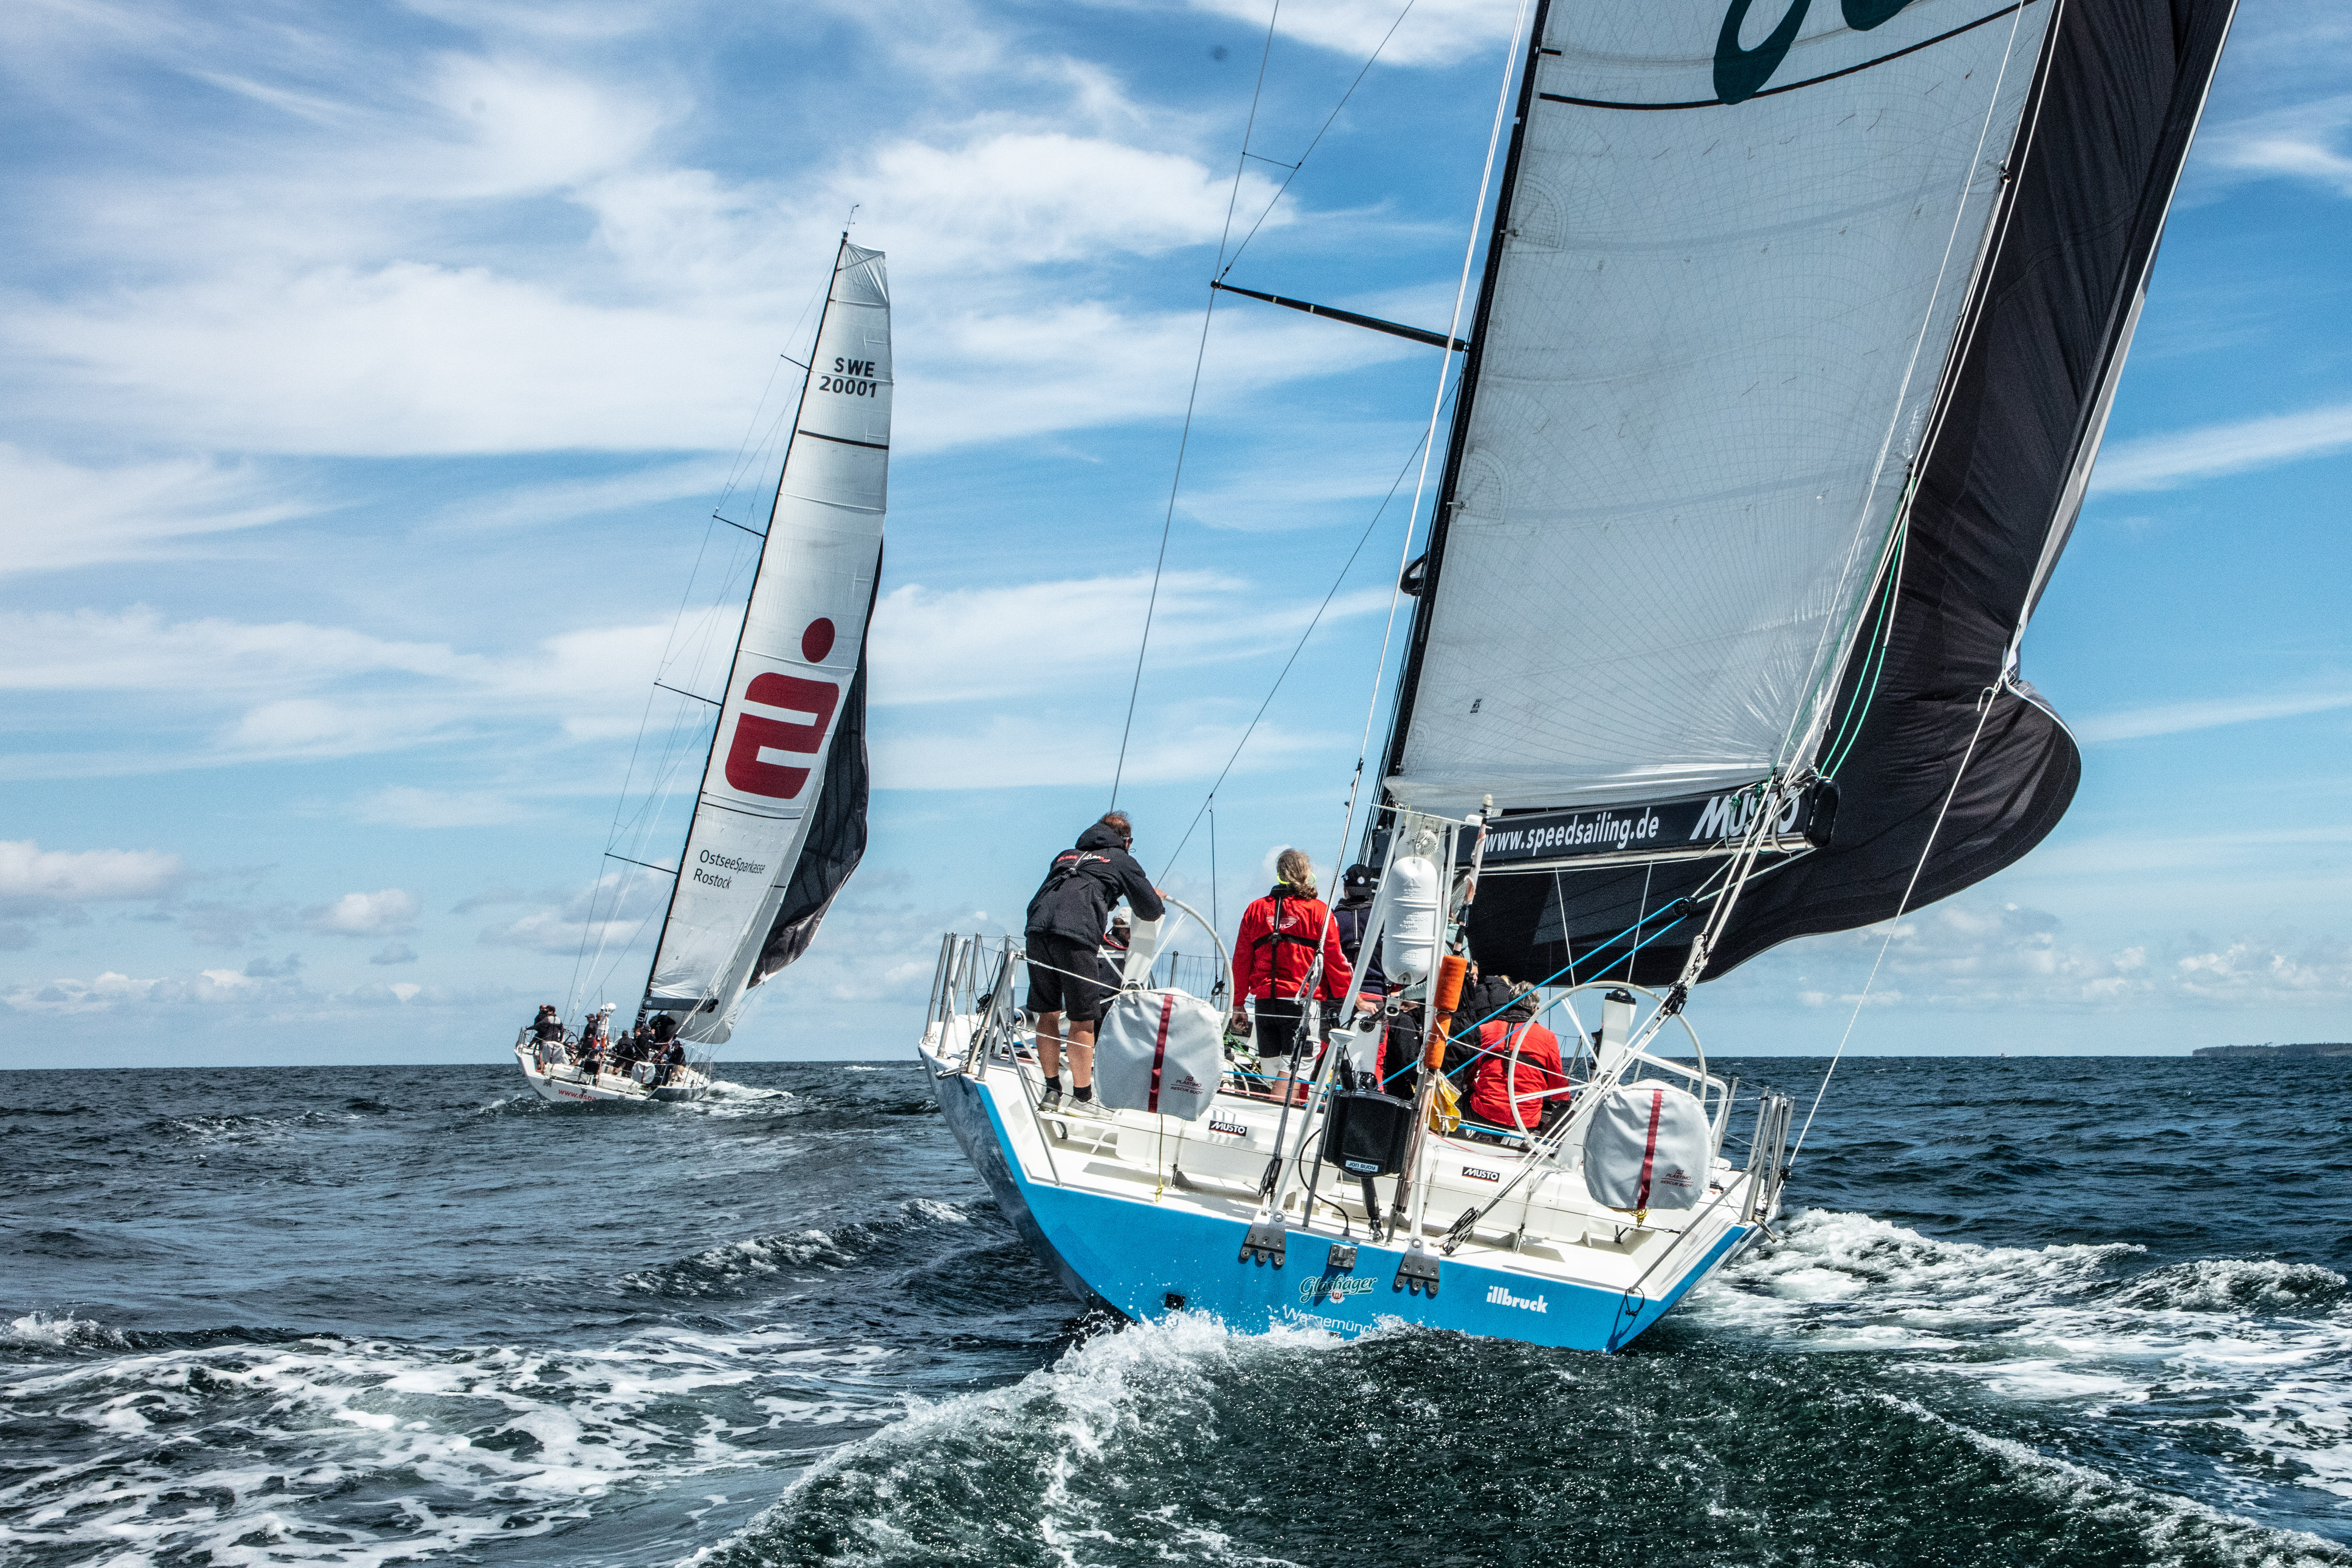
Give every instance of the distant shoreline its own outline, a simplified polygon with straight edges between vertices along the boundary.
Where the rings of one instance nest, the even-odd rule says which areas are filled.
[[[2276,1045],[2235,1045],[2198,1047],[2191,1053],[2195,1058],[2223,1058],[2303,1059],[2323,1058],[2352,1058],[2352,1042],[2332,1042]]]

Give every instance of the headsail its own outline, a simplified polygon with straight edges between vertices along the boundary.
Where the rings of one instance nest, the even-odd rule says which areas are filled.
[[[1741,788],[1819,770],[1836,783],[1790,807],[1772,871],[1752,886],[1713,951],[1714,973],[1788,936],[1865,923],[1893,914],[1991,690],[1990,712],[1912,903],[1953,892],[2025,853],[2063,812],[2078,771],[2071,739],[2015,675],[2016,641],[2080,502],[2164,216],[2226,31],[2233,0],[1730,0],[1719,15],[1612,0],[1547,10],[1538,26],[1386,768],[1391,798],[1426,809],[1533,812],[1600,845],[1633,820],[1738,817]],[[1533,978],[1581,955],[1612,968],[1646,937],[1636,976],[1674,977],[1694,921],[1666,936],[1657,913],[1702,886],[1722,832],[1528,857],[1490,869],[1473,937],[1487,964]]]
[[[682,860],[648,982],[646,1005],[680,1016],[684,1037],[710,1044],[727,1040],[747,990],[799,957],[866,843],[865,641],[879,580],[892,391],[888,299],[882,255],[843,240]]]

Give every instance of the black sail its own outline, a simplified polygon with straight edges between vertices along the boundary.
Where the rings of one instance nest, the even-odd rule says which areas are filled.
[[[1788,938],[1868,924],[1957,892],[2023,856],[2056,825],[2081,776],[2073,738],[2017,670],[2018,641],[2078,512],[2170,202],[2230,23],[2234,0],[2029,0],[2022,5],[1921,0],[1910,5],[1799,4],[1751,46],[1736,0],[1713,44],[1712,91],[1661,89],[1672,50],[1632,47],[1668,13],[1549,8],[1514,138],[1550,148],[1549,184],[1506,181],[1482,307],[1480,351],[1460,404],[1386,770],[1389,799],[1452,811],[1492,793],[1500,815],[1470,932],[1485,966],[1523,977],[1675,979],[1700,917],[1683,899],[1706,890],[1754,802],[1740,787],[1815,768],[1828,780],[1790,810],[1710,956],[1710,977]],[[1711,409],[1728,457],[1695,480],[1663,465],[1692,465],[1705,431],[1672,444],[1677,405],[1639,405],[1628,372],[1570,337],[1551,351],[1557,368],[1496,356],[1490,322],[1615,303],[1609,268],[1666,276],[1675,235],[1578,247],[1566,166],[1599,170],[1656,141],[1658,181],[1722,176],[1697,160],[1728,144],[1771,179],[1775,155],[1793,160],[1859,115],[1974,92],[1986,128],[1951,234],[1965,285],[1918,289],[1919,371],[1899,382],[1843,372],[1807,333],[1758,348],[1700,394],[1782,398],[1744,431]],[[1513,550],[1549,590],[1562,559],[1587,563],[1603,584],[1656,582],[1666,629],[1633,664],[1604,665],[1564,605],[1553,653],[1506,655],[1547,694],[1488,739],[1481,725],[1498,605],[1529,639],[1548,632],[1511,599]],[[1895,261],[1903,212],[1890,220],[1885,163],[1855,159],[1849,170],[1872,198],[1779,223],[1712,201],[1799,316],[1823,288],[1781,257],[1809,244],[1834,258],[1822,225],[1881,225]],[[1669,600],[1677,557],[1698,572],[1769,578],[1785,601],[1703,622]],[[1807,416],[1849,417],[1865,401],[1888,433],[1877,468],[1832,449],[1779,458],[1766,437],[1801,444]],[[1862,518],[1843,557],[1807,542],[1802,503],[1814,488]],[[1658,327],[1662,375],[1712,349],[1674,341],[1671,323]],[[1787,653],[1818,625],[1822,655],[1796,680]],[[1659,696],[1606,705],[1584,689],[1632,689],[1648,679]],[[1683,264],[1699,276],[1721,232],[1695,237]],[[1654,760],[1627,739],[1654,721],[1661,746]],[[1860,364],[1885,345],[1854,340],[1843,363]],[[2000,80],[1982,64],[2008,38]],[[1628,339],[1622,314],[1595,335]],[[1605,504],[1655,491],[1662,504]],[[1638,788],[1649,763],[1665,789]]]

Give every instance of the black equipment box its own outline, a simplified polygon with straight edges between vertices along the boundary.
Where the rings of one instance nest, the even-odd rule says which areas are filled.
[[[1375,1092],[1349,1091],[1333,1094],[1328,1102],[1320,1159],[1359,1176],[1395,1174],[1402,1169],[1412,1133],[1413,1106],[1411,1100]]]

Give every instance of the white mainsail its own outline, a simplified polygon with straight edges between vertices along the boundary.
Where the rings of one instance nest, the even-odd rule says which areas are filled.
[[[1475,384],[1409,708],[1387,786],[1401,804],[1454,814],[1493,794],[1498,807],[1591,806],[1734,788],[1813,752],[1854,616],[1897,513],[1988,236],[2055,4],[1963,0],[1730,3],[1729,7],[1616,4],[1549,7],[1491,293],[1479,331]]]
[[[679,1015],[683,1037],[710,1045],[727,1040],[748,989],[774,966],[761,963],[809,837],[845,710],[853,700],[879,569],[885,516],[892,391],[888,297],[882,255],[842,242],[676,885],[649,977],[646,1006]]]

